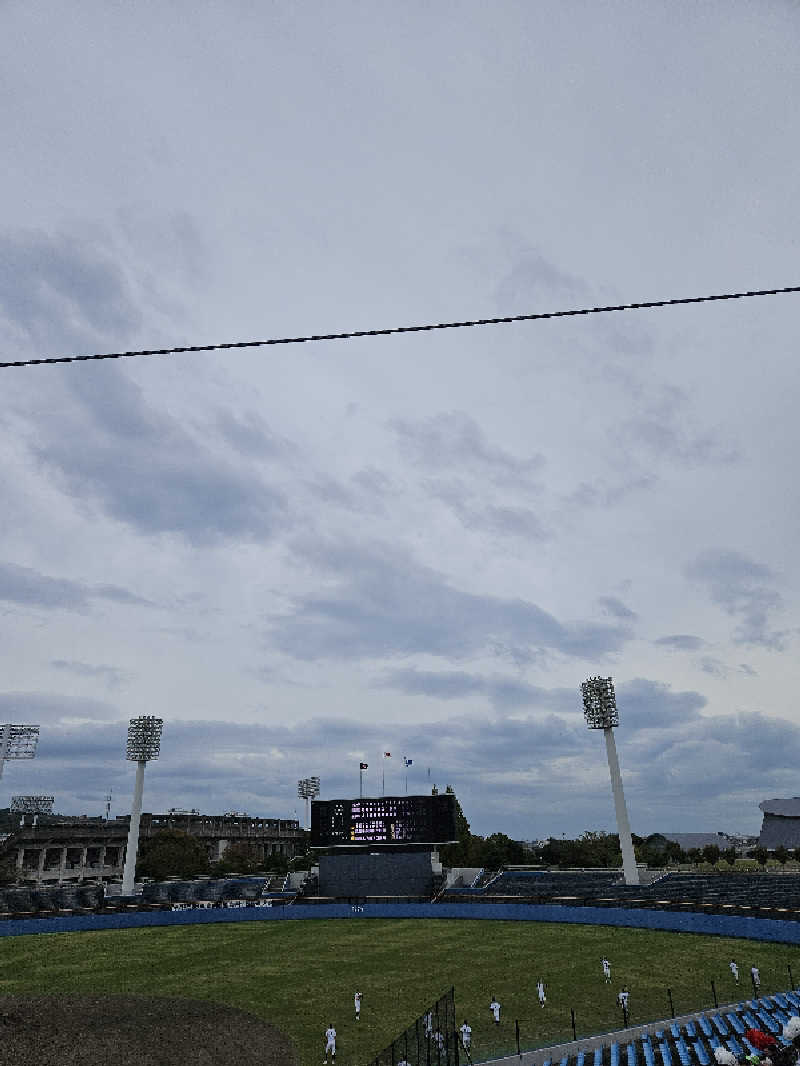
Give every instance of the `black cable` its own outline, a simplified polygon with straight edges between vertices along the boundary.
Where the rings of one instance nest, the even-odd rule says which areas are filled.
[[[687,298],[681,298],[579,309],[413,326],[398,327],[327,334],[277,338],[263,340],[177,347],[75,356],[54,357],[4,362],[0,362],[0,368],[4,368],[85,361],[230,349],[372,337],[395,334],[490,325],[631,310],[746,298],[751,297],[800,292],[800,285],[767,290],[760,290]]]

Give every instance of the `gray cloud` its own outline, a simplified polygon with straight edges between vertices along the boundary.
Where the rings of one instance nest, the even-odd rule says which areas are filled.
[[[783,607],[783,598],[772,586],[776,576],[768,567],[758,563],[737,552],[723,549],[710,549],[697,556],[684,570],[686,577],[702,584],[707,588],[712,601],[730,615],[738,619],[739,623],[734,633],[734,642],[740,644],[757,645],[781,651],[785,645],[786,631],[778,631],[770,628],[771,616]]]
[[[418,420],[396,418],[389,421],[389,427],[394,431],[402,454],[410,461],[430,471],[461,472],[480,476],[498,486],[539,488],[535,479],[542,470],[544,459],[540,454],[523,459],[504,449],[493,446],[487,441],[484,432],[474,418],[461,411],[453,411]]]
[[[549,536],[539,516],[532,510],[524,507],[487,504],[481,502],[477,493],[460,480],[427,479],[423,484],[431,496],[442,502],[451,509],[465,528],[499,535],[524,537],[529,540],[544,541]]]
[[[630,454],[645,456],[649,459],[668,460],[689,468],[705,465],[728,465],[737,461],[739,457],[735,449],[723,443],[717,434],[706,430],[698,431],[693,428],[687,394],[676,385],[664,385],[647,401],[643,396],[639,398],[638,413],[611,430],[613,440]]]
[[[603,610],[603,613],[609,616],[632,621],[637,619],[638,615],[623,603],[618,598],[610,596],[598,597],[597,601]]]
[[[94,665],[72,660],[55,659],[49,664],[55,669],[72,674],[79,677],[98,679],[106,683],[109,688],[116,688],[126,683],[129,679],[126,673],[114,667],[105,665]]]
[[[64,234],[53,236],[34,230],[0,233],[0,310],[22,335],[47,348],[62,345],[81,347],[89,338],[113,335],[120,338],[132,335],[141,322],[141,315],[134,306],[129,284],[121,268],[119,258],[96,238]],[[62,354],[59,350],[43,354]]]
[[[140,388],[115,367],[96,366],[88,373],[69,377],[69,397],[60,411],[40,430],[30,447],[47,469],[54,471],[67,492],[80,500],[90,500],[114,518],[144,534],[175,533],[198,545],[229,537],[268,539],[287,523],[287,504],[280,490],[266,485],[256,471],[231,462],[191,435],[178,420],[146,403]]]
[[[507,710],[525,707],[534,707],[563,713],[580,712],[581,702],[579,689],[546,689],[515,679],[497,676],[487,677],[457,671],[447,672],[424,671],[413,668],[406,668],[386,672],[375,682],[376,686],[395,689],[413,695],[424,695],[443,700],[451,700],[484,693],[495,708]]]
[[[216,428],[225,441],[242,454],[259,459],[281,460],[285,461],[295,456],[297,452],[296,445],[274,433],[260,415],[252,411],[245,412],[238,416],[231,411],[222,411],[217,415]]]
[[[684,634],[678,634],[664,636],[653,641],[654,644],[666,647],[669,649],[681,651],[696,651],[706,646],[706,642],[701,638],[696,636]]]
[[[495,297],[498,306],[508,313],[521,313],[520,309],[526,310],[534,305],[537,297],[546,296],[569,297],[586,297],[591,289],[584,280],[561,270],[543,256],[537,249],[521,246],[512,234],[506,232],[506,242],[517,246],[511,251],[512,266],[497,285]]]
[[[21,692],[0,692],[0,718],[5,722],[13,722],[21,724],[56,723],[64,718],[86,718],[100,721],[111,718],[118,717],[119,713],[114,705],[99,700],[72,697],[61,694],[23,691]]]
[[[627,627],[587,623],[564,624],[532,602],[466,593],[453,586],[442,574],[414,562],[409,555],[379,544],[363,545],[311,541],[295,543],[295,551],[307,562],[333,575],[336,585],[326,582],[326,593],[296,599],[292,611],[275,620],[270,639],[274,647],[300,660],[339,657],[345,659],[378,658],[424,653],[456,659],[476,653],[498,641],[528,653],[557,652],[570,657],[593,659],[619,650],[631,636]]]
[[[28,606],[83,611],[87,610],[91,599],[96,598],[129,605],[150,606],[150,602],[120,587],[113,585],[92,585],[65,579],[49,577],[33,569],[10,563],[0,562],[0,600]]]

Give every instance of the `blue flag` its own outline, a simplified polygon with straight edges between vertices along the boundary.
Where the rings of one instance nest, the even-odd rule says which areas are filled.
[[[404,762],[406,767],[412,765],[413,760],[408,758],[404,758]]]

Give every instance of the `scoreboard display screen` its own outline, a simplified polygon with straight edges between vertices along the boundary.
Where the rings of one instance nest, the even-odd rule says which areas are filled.
[[[434,845],[457,841],[456,824],[456,797],[451,793],[445,794],[316,801],[311,803],[311,846],[322,848],[338,846],[390,845]]]

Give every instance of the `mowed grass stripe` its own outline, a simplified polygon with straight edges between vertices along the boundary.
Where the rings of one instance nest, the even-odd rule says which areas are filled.
[[[320,1066],[328,1022],[338,1031],[338,1062],[343,1066],[366,1063],[450,985],[455,985],[459,1025],[465,1016],[473,1028],[473,1056],[477,1061],[514,1048],[514,1019],[519,1019],[524,1047],[571,1039],[570,1008],[575,1008],[579,1035],[608,1031],[622,1026],[615,995],[624,983],[630,987],[631,1021],[640,1022],[668,1017],[666,987],[671,987],[678,1014],[712,1004],[710,980],[714,978],[721,1003],[747,998],[750,991],[749,968],[760,966],[763,992],[788,988],[788,963],[800,979],[800,954],[794,946],[724,938],[610,927],[474,920],[387,920],[355,919],[161,927],[5,938],[0,942],[0,991],[4,994],[127,994],[177,996],[214,1001],[247,1010],[277,1025],[295,1041],[302,1066]],[[502,1005],[502,1026],[494,1027],[488,1005],[493,992]],[[540,976],[547,982],[548,1006],[539,1008],[535,985]],[[612,984],[605,985],[600,967],[603,954],[612,962]],[[354,1022],[353,992],[363,992],[362,1021]],[[733,956],[740,966],[741,983],[737,988],[727,966]]]

